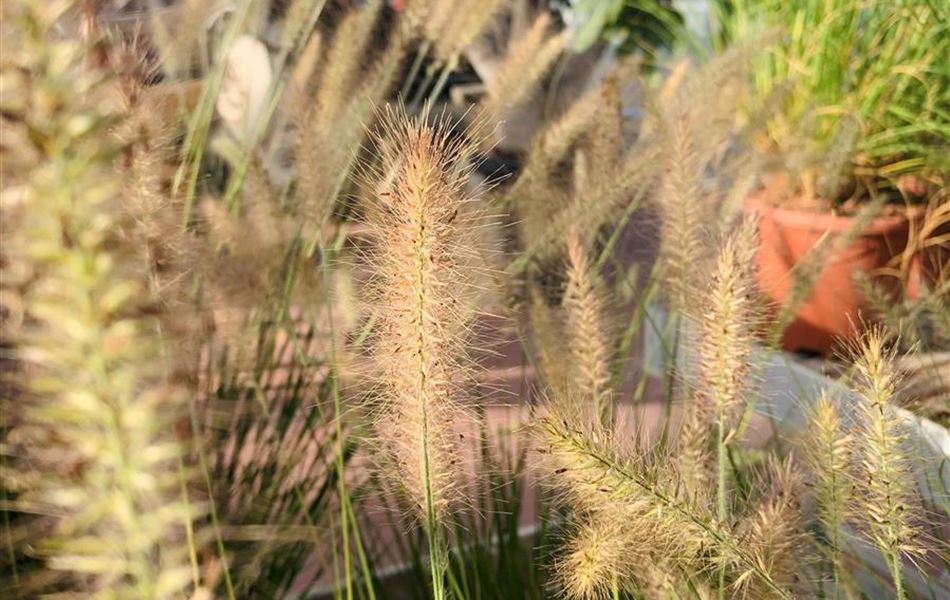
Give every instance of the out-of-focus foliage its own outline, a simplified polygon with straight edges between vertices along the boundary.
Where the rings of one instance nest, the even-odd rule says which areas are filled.
[[[881,190],[899,191],[911,199],[928,196],[927,192],[946,183],[950,158],[950,3],[937,0],[836,0],[825,2],[770,0],[726,3],[720,11],[725,38],[735,40],[771,31],[779,39],[767,49],[753,72],[751,92],[755,105],[775,96],[778,106],[761,141],[794,177],[792,185],[833,205],[852,197],[865,198]]]
[[[666,0],[557,0],[554,4],[558,7],[566,23],[573,33],[572,46],[575,51],[584,51],[600,40],[617,45],[620,54],[629,54],[639,50],[651,55],[672,47],[682,33],[683,20],[673,3]]]

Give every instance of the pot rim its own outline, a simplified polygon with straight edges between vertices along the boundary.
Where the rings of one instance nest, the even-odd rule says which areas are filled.
[[[762,216],[767,216],[785,226],[811,231],[830,232],[843,232],[851,227],[856,216],[840,215],[829,212],[817,212],[810,210],[789,208],[773,205],[765,201],[763,191],[759,191],[747,197],[742,210],[747,214],[755,212]],[[923,207],[911,206],[896,215],[887,215],[875,217],[861,235],[879,235],[893,232],[907,226],[910,221],[919,219],[923,214]]]

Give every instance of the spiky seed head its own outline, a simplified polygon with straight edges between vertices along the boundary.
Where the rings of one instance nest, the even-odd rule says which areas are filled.
[[[608,423],[612,411],[611,368],[612,361],[602,286],[595,272],[580,232],[573,230],[567,239],[567,284],[564,299],[567,316],[569,344],[574,361],[574,394],[579,398],[589,398],[600,418]]]
[[[764,473],[758,476],[758,487],[764,488],[764,497],[748,518],[740,526],[741,543],[762,573],[768,573],[774,583],[787,590],[794,590],[797,597],[811,595],[809,569],[809,542],[800,503],[803,484],[798,468],[791,459],[780,460],[770,460]],[[769,597],[771,591],[751,568],[739,566],[734,587],[745,597],[751,599]]]
[[[862,492],[855,497],[855,514],[863,515],[863,533],[890,559],[894,577],[900,577],[901,556],[920,556],[924,551],[921,541],[921,526],[915,519],[920,514],[913,464],[907,446],[907,429],[892,404],[899,382],[898,370],[895,364],[896,349],[888,343],[886,333],[881,326],[872,326],[856,344],[855,371],[855,387],[860,395],[858,437],[861,453],[858,483]]]
[[[757,248],[757,222],[753,219],[745,219],[736,232],[725,240],[719,253],[701,322],[700,367],[704,386],[718,414],[723,415],[735,409],[741,402],[748,385],[753,347],[758,319],[758,311],[753,273],[754,263],[752,259]]]
[[[837,536],[842,526],[849,520],[852,506],[851,502],[854,486],[852,469],[855,451],[853,435],[844,428],[838,408],[834,400],[824,392],[813,407],[803,449],[803,456],[813,481],[813,491],[817,505],[820,520],[832,542],[837,543]]]
[[[601,514],[593,514],[581,523],[567,545],[558,563],[558,572],[565,594],[570,598],[580,600],[597,600],[610,597],[615,585],[622,589],[624,586],[618,580],[626,580],[625,574],[631,561],[630,553],[643,550],[636,548],[630,548],[626,542],[630,538],[621,531],[625,524],[610,520]]]
[[[473,199],[467,191],[473,147],[471,140],[457,134],[448,120],[442,117],[430,125],[427,111],[415,119],[390,108],[383,116],[375,137],[381,160],[376,170],[368,173],[377,196],[368,211],[368,222],[378,243],[369,258],[376,272],[372,288],[379,315],[379,339],[374,349],[375,377],[383,403],[378,424],[379,437],[393,472],[393,481],[399,482],[420,516],[438,520],[445,518],[449,505],[459,493],[462,461],[457,428],[466,417],[464,405],[465,384],[471,378],[468,350],[472,305],[464,300],[471,290],[480,253],[475,245],[479,216],[471,207]]]

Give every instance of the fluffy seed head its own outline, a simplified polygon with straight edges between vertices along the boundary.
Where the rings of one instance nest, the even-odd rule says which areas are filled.
[[[391,110],[384,115],[376,137],[382,161],[372,178],[376,197],[367,219],[379,243],[371,257],[376,276],[374,286],[379,314],[378,342],[375,347],[375,369],[384,406],[378,428],[381,441],[394,471],[394,480],[404,487],[408,497],[423,515],[442,517],[457,492],[461,458],[456,427],[466,414],[460,401],[471,372],[466,350],[472,313],[465,297],[470,292],[479,254],[472,231],[478,226],[466,188],[470,173],[471,144],[451,131],[450,123],[442,119],[434,125],[427,124],[427,113],[415,119]]]
[[[837,406],[831,398],[823,394],[813,408],[803,453],[806,464],[811,474],[819,521],[823,527],[832,547],[833,559],[837,561],[840,548],[839,538],[841,528],[850,516],[853,491],[852,464],[855,449],[853,436],[843,429]]]
[[[617,531],[627,547],[636,546],[648,538],[652,556],[668,558],[686,566],[694,560],[701,546],[710,540],[700,524],[707,516],[703,509],[676,497],[677,481],[664,456],[649,458],[650,452],[643,449],[621,451],[622,442],[597,421],[561,402],[540,418],[538,430],[545,464],[553,474],[552,484],[575,509],[588,513],[602,515],[606,521],[617,523],[636,523],[636,527],[624,527]],[[608,530],[600,529],[597,536],[603,537]],[[634,556],[628,553],[626,560],[633,560]]]
[[[3,269],[4,301],[9,287],[21,300],[17,323],[4,323],[4,361],[15,360],[17,396],[0,398],[3,421],[4,466],[0,475],[6,512],[18,513],[15,528],[8,522],[3,532],[27,541],[29,561],[42,561],[44,572],[18,580],[14,565],[12,586],[0,583],[5,592],[22,597],[51,596],[170,599],[188,595],[192,581],[185,552],[184,529],[196,515],[181,499],[181,486],[187,486],[186,450],[176,431],[187,402],[186,391],[170,380],[165,345],[155,317],[157,303],[144,274],[148,261],[140,243],[128,243],[136,228],[121,193],[130,184],[123,169],[116,169],[116,158],[124,149],[115,143],[114,125],[125,116],[103,99],[114,96],[113,82],[89,60],[90,48],[60,30],[61,20],[72,2],[31,2],[4,4],[4,60],[0,72],[4,84],[3,147],[4,188],[0,203],[4,225]],[[9,544],[10,558],[20,563],[19,547]]]
[[[705,214],[700,179],[702,169],[695,152],[692,125],[687,114],[669,115],[662,116],[664,131],[661,157],[665,172],[659,187],[659,203],[662,217],[661,232],[661,258],[669,291],[669,300],[674,310],[686,311],[695,297],[696,275],[702,272],[702,263],[705,253]]]
[[[709,394],[718,414],[724,414],[733,409],[741,402],[743,391],[747,386],[752,348],[757,320],[757,307],[754,295],[753,256],[757,245],[756,222],[750,219],[743,222],[737,231],[725,240],[719,254],[701,323],[702,339],[700,345],[701,372],[705,388]]]
[[[611,354],[601,287],[580,234],[572,230],[567,243],[568,266],[567,271],[567,286],[564,299],[567,314],[569,343],[574,364],[574,385],[576,396],[590,400],[595,407],[596,412],[604,422],[608,422],[611,409]]]
[[[601,515],[591,515],[585,522],[578,526],[577,530],[569,542],[558,565],[558,573],[561,578],[564,591],[568,597],[580,600],[596,600],[610,597],[615,578],[625,579],[624,574],[627,570],[631,552],[637,552],[637,548],[630,548],[626,542],[628,538],[622,533],[623,524],[608,519]]]
[[[578,568],[578,574],[562,573],[562,579],[590,598],[602,592],[590,579],[601,570],[599,565],[610,562],[619,547],[625,548],[621,573],[636,577],[644,572],[643,564],[665,564],[689,573],[700,573],[724,566],[740,588],[745,581],[765,589],[770,597],[792,598],[785,585],[771,573],[779,558],[773,552],[779,536],[770,534],[766,527],[747,539],[760,539],[759,551],[749,545],[732,526],[713,517],[711,506],[683,497],[682,486],[666,450],[626,452],[620,449],[616,439],[594,420],[580,417],[558,402],[539,418],[538,427],[543,459],[552,472],[552,484],[577,511],[602,517],[611,523],[622,523],[615,540],[606,538],[611,529],[598,529],[595,534],[582,529],[582,537],[569,547],[568,559],[562,565]],[[649,548],[646,553],[630,552],[629,548]]]
[[[555,36],[549,33],[551,18],[547,13],[542,13],[522,36],[512,42],[499,69],[490,83],[482,105],[485,112],[498,117],[504,116],[506,110],[530,98],[531,94],[538,89],[538,84],[562,52],[567,36],[567,30]]]
[[[454,0],[433,0],[429,15],[424,21],[425,35],[432,44],[435,55],[440,61],[449,62],[457,60],[460,53],[472,43],[491,19],[502,7],[500,0],[468,0],[461,6]]]
[[[920,514],[914,479],[911,459],[906,446],[906,429],[891,403],[898,386],[898,380],[894,349],[888,345],[886,334],[881,327],[872,327],[860,341],[855,362],[856,376],[855,387],[861,397],[859,408],[860,419],[858,431],[861,449],[858,482],[862,492],[855,498],[857,514],[865,515],[865,534],[887,556],[918,555],[924,552],[920,545],[921,528],[913,520],[913,515]],[[899,572],[899,559],[893,558],[894,563]]]
[[[714,471],[712,467],[714,463],[710,444],[715,420],[710,406],[703,402],[690,402],[686,408],[676,441],[676,451],[674,455],[675,467],[682,482],[683,491],[687,497],[695,502],[700,502],[709,498]]]
[[[741,527],[740,541],[761,572],[768,573],[774,582],[788,590],[796,590],[796,597],[806,597],[812,595],[806,592],[809,582],[807,556],[808,541],[799,502],[802,485],[801,477],[791,460],[770,462],[763,483],[767,485],[765,497]],[[745,598],[765,598],[770,596],[770,590],[752,568],[740,566],[734,586]]]

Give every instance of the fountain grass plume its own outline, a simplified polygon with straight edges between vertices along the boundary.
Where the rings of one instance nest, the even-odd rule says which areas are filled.
[[[511,209],[518,221],[518,231],[524,249],[508,268],[508,274],[518,276],[534,264],[548,265],[564,256],[564,241],[572,230],[580,232],[586,244],[591,245],[606,224],[625,206],[630,213],[639,205],[655,171],[655,152],[647,145],[637,145],[624,156],[620,134],[620,79],[623,69],[618,68],[593,89],[571,104],[564,113],[539,133],[534,139],[522,173],[499,200]],[[573,179],[570,170],[565,165],[573,166]]]
[[[664,114],[661,123],[663,150],[662,157],[665,174],[659,185],[659,204],[661,211],[661,262],[668,287],[669,301],[672,309],[681,313],[688,311],[695,296],[693,289],[699,279],[696,275],[704,271],[703,264],[708,258],[706,205],[700,184],[702,168],[695,153],[692,126],[688,114]]]
[[[557,577],[566,593],[573,598],[610,598],[615,588],[626,590],[641,589],[650,574],[661,564],[692,571],[702,570],[698,558],[706,536],[699,530],[680,521],[676,510],[666,510],[674,505],[697,514],[700,509],[677,497],[674,471],[664,468],[663,457],[641,448],[622,450],[620,439],[612,434],[613,426],[605,427],[589,405],[558,397],[548,404],[538,418],[536,428],[541,467],[551,473],[550,485],[560,496],[561,502],[572,509],[579,522],[570,533],[557,563]]]
[[[316,98],[320,112],[337,113],[351,100],[353,90],[361,78],[366,55],[373,50],[374,32],[383,4],[382,0],[372,0],[361,7],[347,12],[335,30],[325,58],[321,63],[320,68],[314,73],[318,80],[316,87],[318,94]]]
[[[829,547],[833,581],[836,597],[840,597],[840,593],[846,573],[842,558],[842,537],[843,527],[852,517],[855,484],[852,467],[856,449],[854,437],[844,429],[838,409],[834,401],[826,394],[821,395],[812,410],[802,454],[811,476],[813,492],[817,508],[818,520],[822,527]]]
[[[477,37],[496,14],[502,10],[504,3],[500,0],[467,0],[460,2],[453,0],[432,0],[429,15],[424,24],[426,37],[429,42],[438,61],[446,65],[452,65],[458,61],[460,55]]]
[[[624,208],[632,210],[639,206],[656,177],[656,164],[660,153],[651,143],[638,143],[628,151],[613,177],[595,181],[591,181],[587,191],[573,202],[563,202],[564,206],[558,210],[552,211],[543,229],[539,229],[536,235],[527,239],[524,249],[520,256],[510,263],[506,270],[509,275],[516,275],[525,271],[532,263],[556,256],[563,248],[563,241],[571,230],[582,231],[586,242],[591,243],[603,225]],[[542,196],[533,196],[539,203]]]
[[[303,90],[294,105],[296,130],[295,151],[297,184],[295,210],[303,217],[302,236],[309,244],[321,239],[324,227],[330,221],[339,200],[352,184],[366,137],[366,126],[395,84],[396,75],[405,55],[408,38],[405,28],[395,27],[383,48],[376,52],[373,36],[382,2],[375,2],[345,16],[322,58],[312,70],[311,82],[297,86]],[[308,90],[312,90],[312,101],[299,101],[310,97]]]
[[[567,330],[573,363],[572,386],[577,397],[587,399],[593,404],[595,412],[604,424],[608,424],[612,419],[611,365],[613,361],[603,288],[581,236],[575,230],[567,239],[567,281],[564,299],[567,321]]]
[[[685,61],[676,66],[661,89],[647,98],[648,114],[641,126],[642,134],[661,149],[659,160],[661,173],[656,194],[656,205],[662,219],[660,234],[660,264],[668,287],[667,300],[672,311],[688,314],[697,306],[695,288],[711,268],[719,235],[716,224],[719,211],[735,207],[723,204],[737,189],[749,186],[749,163],[754,155],[742,141],[753,127],[751,122],[741,126],[737,124],[734,108],[736,98],[745,88],[749,64],[758,49],[751,43],[729,47],[698,69],[691,69]],[[712,88],[718,93],[707,102],[696,102]],[[735,217],[733,212],[721,220],[731,222]]]
[[[488,84],[486,94],[481,103],[483,112],[497,119],[503,117],[507,110],[530,98],[538,89],[538,84],[554,64],[563,51],[568,34],[566,30],[556,34],[550,34],[551,20],[550,14],[542,13],[532,24],[524,34],[512,41],[496,74]]]
[[[481,254],[476,246],[479,218],[467,187],[473,166],[470,160],[478,141],[454,132],[452,123],[443,116],[430,125],[428,109],[415,119],[392,107],[383,113],[375,137],[381,161],[369,174],[376,193],[366,219],[378,241],[370,259],[375,272],[375,303],[379,311],[378,340],[373,351],[383,407],[377,425],[379,440],[391,472],[429,537],[433,591],[438,599],[446,596],[444,577],[448,552],[444,526],[451,519],[450,508],[461,496],[462,457],[459,427],[466,418],[465,386],[471,379],[471,364],[468,353],[472,307],[464,298],[472,293]]]
[[[855,346],[855,387],[860,395],[858,436],[859,444],[859,472],[858,481],[860,492],[854,499],[854,511],[862,516],[861,531],[884,555],[894,584],[896,597],[901,600],[908,596],[903,583],[903,559],[922,556],[924,549],[921,545],[921,528],[914,520],[915,508],[919,508],[912,473],[913,467],[906,446],[907,432],[892,403],[899,385],[898,372],[895,363],[896,350],[888,342],[883,327],[873,326]]]
[[[708,402],[715,420],[716,438],[716,490],[717,518],[722,522],[728,521],[732,512],[730,488],[733,475],[729,454],[735,431],[733,426],[738,408],[744,406],[744,395],[749,385],[752,350],[755,335],[756,307],[754,292],[753,257],[757,247],[757,220],[747,218],[721,245],[700,324],[699,360],[701,384],[699,402]],[[725,592],[725,568],[720,571],[719,592],[721,598]],[[691,297],[691,293],[684,289],[679,291],[686,297]]]
[[[632,547],[629,543],[630,536],[619,530],[625,526],[596,513],[581,517],[582,521],[576,527],[558,561],[556,567],[561,587],[567,597],[582,600],[596,600],[610,598],[615,588],[625,589],[630,585],[627,579],[629,575],[627,567],[631,552],[643,552],[642,548]]]
[[[623,153],[624,120],[619,75],[607,76],[603,83],[602,92],[603,101],[598,104],[598,109],[591,124],[591,129],[585,138],[584,151],[588,165],[589,177],[594,181],[613,176],[620,163]]]
[[[563,549],[556,559],[555,574],[559,587],[567,597],[588,600],[615,598],[620,594],[651,598],[677,597],[691,586],[695,590],[700,584],[694,581],[686,582],[689,577],[677,568],[676,561],[660,554],[654,546],[658,536],[658,531],[640,526],[631,531],[632,522],[618,518],[624,515],[601,511],[575,514],[576,523],[572,525]]]
[[[681,425],[675,438],[673,459],[676,469],[680,476],[685,494],[694,501],[700,503],[708,502],[711,497],[710,493],[715,461],[711,442],[715,431],[715,418],[707,402],[691,402],[686,405]]]
[[[542,184],[549,178],[549,171],[566,159],[570,150],[587,131],[600,129],[593,124],[604,112],[604,107],[612,102],[614,98],[619,96],[619,85],[616,75],[610,75],[599,85],[572,103],[563,114],[546,126],[533,142],[522,174],[515,183],[507,197],[510,203],[516,206],[531,200],[531,196],[525,196],[522,191]]]
[[[730,588],[740,597],[754,599],[770,597],[773,593],[769,586],[774,582],[797,597],[813,597],[815,592],[812,588],[811,566],[809,562],[811,546],[800,504],[804,483],[797,465],[788,458],[781,460],[770,457],[763,472],[755,475],[757,488],[762,490],[762,498],[755,503],[753,509],[740,523],[737,533],[739,541],[758,566],[760,572],[767,572],[772,582],[763,581],[757,572],[747,566],[734,565],[737,574]]]
[[[551,306],[548,302],[543,290],[538,283],[533,282],[526,286],[527,294],[525,311],[527,315],[528,340],[530,344],[530,355],[538,380],[543,383],[543,387],[552,393],[568,398],[571,393],[571,352],[562,342],[565,335],[565,322],[563,306]]]
[[[579,413],[560,400],[547,406],[536,422],[540,458],[551,473],[551,484],[576,511],[598,514],[628,525],[617,531],[618,535],[642,535],[643,530],[649,532],[649,546],[655,561],[666,561],[681,573],[696,577],[718,567],[727,568],[736,582],[753,577],[771,597],[792,598],[791,592],[771,574],[769,563],[753,548],[747,548],[730,521],[719,520],[708,507],[685,495],[667,451],[659,448],[647,452],[642,448],[628,452],[622,451],[618,439],[594,420]],[[627,558],[637,563],[637,553],[630,553]],[[570,580],[572,574],[563,574],[562,580]],[[561,562],[562,567],[579,563]]]
[[[522,173],[502,197],[503,203],[514,211],[519,219],[519,230],[529,245],[538,247],[530,250],[531,254],[547,256],[560,251],[567,230],[549,233],[550,221],[560,212],[564,212],[571,204],[571,195],[564,190],[569,185],[561,185],[563,177],[559,178],[559,169],[566,162],[574,158],[574,150],[584,142],[585,136],[598,136],[613,125],[612,108],[619,105],[618,77],[611,75],[595,88],[571,104],[564,113],[539,133],[533,141]],[[607,183],[611,178],[600,177],[608,163],[593,164],[592,175],[585,183],[588,188]],[[594,158],[606,158],[601,155],[602,140],[594,140],[587,146],[597,145],[598,151],[592,153]],[[621,150],[617,148],[617,156],[608,165],[613,168]],[[591,205],[597,200],[592,192],[590,199]],[[592,190],[574,190],[582,194]]]
[[[755,295],[754,266],[754,255],[757,249],[757,219],[750,218],[744,220],[737,230],[725,240],[720,248],[700,323],[701,338],[699,351],[703,393],[707,393],[718,418],[727,421],[736,408],[743,404],[743,394],[748,388],[754,342],[758,326],[761,321],[759,304]]]

